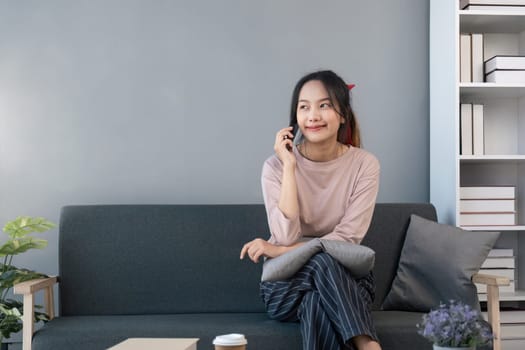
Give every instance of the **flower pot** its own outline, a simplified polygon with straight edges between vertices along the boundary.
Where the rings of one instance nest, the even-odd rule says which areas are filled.
[[[434,344],[433,347],[434,350],[475,350],[476,348],[475,346],[469,347],[442,347]]]

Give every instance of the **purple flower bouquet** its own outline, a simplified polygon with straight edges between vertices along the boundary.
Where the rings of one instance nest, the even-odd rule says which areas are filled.
[[[418,333],[432,342],[434,345],[442,347],[473,347],[480,345],[491,343],[493,337],[490,325],[483,318],[480,312],[463,303],[451,300],[449,304],[440,304],[439,308],[432,310],[427,314],[423,315],[422,323],[417,325]]]

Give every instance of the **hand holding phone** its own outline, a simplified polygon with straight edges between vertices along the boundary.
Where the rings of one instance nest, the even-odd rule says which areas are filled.
[[[297,126],[292,125],[281,129],[276,133],[274,148],[274,150],[279,159],[286,165],[295,165],[296,161],[296,158],[293,152],[293,140],[297,132],[300,132]]]

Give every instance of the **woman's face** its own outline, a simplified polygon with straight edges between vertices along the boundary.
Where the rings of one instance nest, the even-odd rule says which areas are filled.
[[[297,118],[298,124],[307,142],[316,143],[337,142],[337,135],[340,125],[345,120],[335,110],[340,108],[331,104],[328,92],[320,80],[311,80],[303,85],[300,91],[297,109]]]

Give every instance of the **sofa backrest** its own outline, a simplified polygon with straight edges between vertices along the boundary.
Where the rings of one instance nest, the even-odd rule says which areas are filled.
[[[85,315],[160,314],[214,312],[263,312],[264,308],[259,295],[261,265],[239,260],[239,252],[245,242],[256,237],[268,237],[269,233],[264,205],[95,205],[91,206],[67,206],[62,209],[59,240],[60,312],[61,316]],[[376,251],[375,273],[377,286],[375,308],[381,304],[393,281],[411,212],[430,219],[435,219],[435,209],[429,204],[377,204],[370,229],[363,243]]]
[[[60,315],[159,314],[213,312],[259,312],[265,310],[259,295],[261,265],[239,260],[239,254],[243,244],[254,237],[267,235],[268,229],[264,205],[102,205],[98,206],[69,206],[62,209],[60,224],[59,255],[60,295]]]

